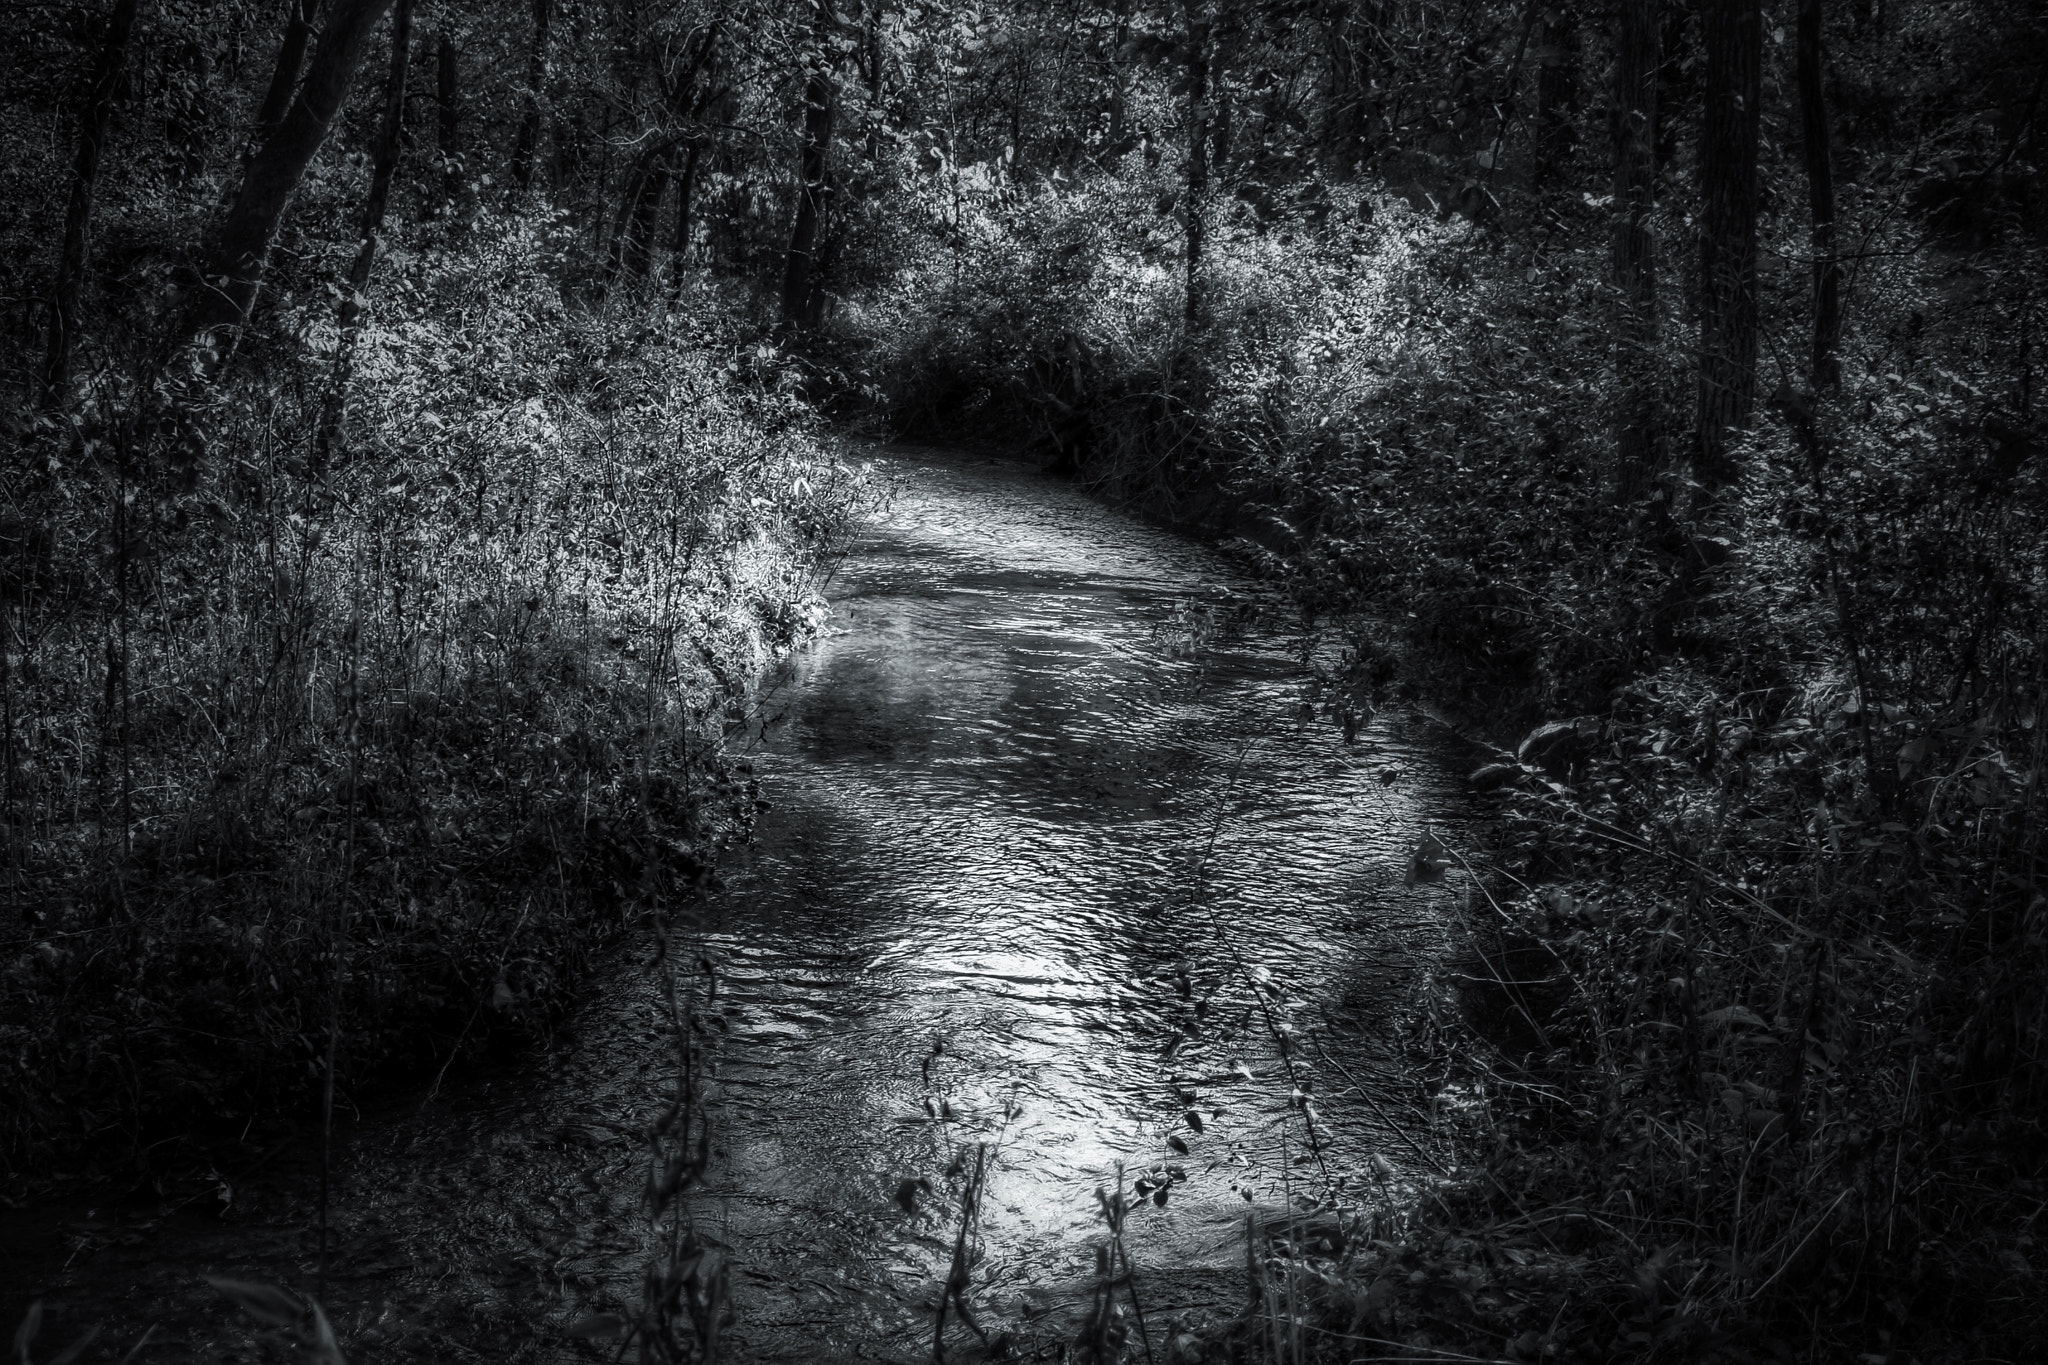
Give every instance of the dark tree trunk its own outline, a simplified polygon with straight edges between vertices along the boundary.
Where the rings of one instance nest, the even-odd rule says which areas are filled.
[[[289,107],[313,32],[313,25],[318,9],[319,0],[287,0],[288,20],[270,82],[256,117],[256,136],[259,141],[267,137],[283,119]]]
[[[1830,128],[1822,83],[1824,59],[1821,0],[1800,0],[1797,39],[1797,85],[1801,111],[1803,154],[1808,177],[1813,258],[1814,322],[1811,378],[1816,390],[1832,387],[1839,381],[1838,347],[1841,329],[1840,264],[1836,258],[1834,223],[1836,209],[1830,150]]]
[[[882,153],[884,66],[884,50],[882,30],[886,13],[884,0],[876,0],[869,11],[869,20],[864,38],[869,128],[866,144],[866,158],[871,165],[880,162]]]
[[[1200,277],[1205,245],[1209,140],[1209,30],[1193,3],[1188,6],[1187,57],[1187,77],[1189,93],[1189,149],[1186,176],[1186,249],[1184,299],[1184,317],[1191,331],[1198,325],[1203,312]]]
[[[523,99],[523,113],[512,160],[512,174],[518,190],[524,192],[530,188],[540,140],[542,117],[542,100],[548,72],[548,50],[552,5],[551,0],[533,0],[534,32],[528,61],[527,86]]]
[[[305,80],[284,119],[252,157],[236,197],[215,235],[204,278],[195,292],[187,327],[192,335],[247,323],[275,229],[287,204],[345,100],[368,37],[393,0],[338,0],[324,27]]]
[[[361,220],[361,241],[350,271],[349,288],[339,311],[339,342],[333,381],[324,406],[317,445],[321,458],[327,458],[340,432],[343,402],[360,325],[362,307],[377,254],[391,187],[401,151],[413,0],[397,0],[393,17],[390,67],[377,136],[372,149],[373,173]]]
[[[1758,318],[1756,221],[1758,205],[1758,146],[1760,131],[1762,29],[1759,0],[1707,0],[1702,9],[1706,91],[1701,149],[1700,318],[1699,393],[1696,474],[1709,489],[1727,484],[1735,475],[1729,450],[1734,435],[1747,426],[1753,411]]]
[[[836,90],[829,67],[825,40],[833,20],[827,0],[817,0],[818,44],[805,85],[805,105],[797,207],[786,258],[782,294],[782,315],[785,321],[806,326],[816,322],[820,304],[815,278],[820,236],[830,196],[828,157],[835,112]]]
[[[649,274],[660,211],[672,174],[666,154],[654,163],[645,177],[628,226],[623,262],[627,275],[636,280],[645,280]]]
[[[138,8],[138,0],[117,0],[109,16],[98,59],[79,111],[78,143],[64,233],[49,313],[49,336],[42,378],[46,400],[61,402],[69,385],[71,358],[78,317],[78,295],[89,264],[91,221],[99,166],[111,122],[114,102]]]
[[[693,143],[688,150],[679,182],[675,225],[672,238],[670,287],[672,296],[679,295],[684,281],[691,251],[694,223],[692,215],[695,185],[701,154],[701,145]]]
[[[606,242],[606,262],[603,279],[607,286],[617,277],[624,267],[627,238],[639,204],[640,198],[658,153],[652,145],[642,149],[628,168],[618,203],[611,215],[608,234],[601,240]]]
[[[1657,0],[1621,0],[1616,47],[1613,117],[1616,215],[1613,257],[1620,302],[1617,323],[1617,484],[1623,499],[1633,502],[1645,493],[1661,461],[1655,402],[1655,346],[1657,337],[1655,244],[1647,222],[1655,203],[1660,25]]]
[[[1130,37],[1130,0],[1117,0],[1116,11],[1117,22],[1108,59],[1111,69],[1110,119],[1108,139],[1111,157],[1121,157],[1127,149],[1124,144],[1127,134],[1128,106],[1128,75],[1123,53]]]
[[[1360,157],[1365,142],[1367,73],[1353,40],[1353,5],[1341,1],[1328,7],[1321,16],[1329,67],[1324,123],[1319,135],[1324,156],[1341,172],[1349,172]]]
[[[1574,136],[1574,119],[1579,103],[1578,15],[1568,6],[1546,13],[1538,39],[1540,55],[1537,91],[1535,176],[1540,181],[1547,181],[1572,151]]]
[[[1212,161],[1209,169],[1216,178],[1227,181],[1233,134],[1233,108],[1227,76],[1219,70],[1212,81],[1214,111],[1212,135]]]
[[[461,180],[459,167],[461,118],[458,54],[452,37],[444,33],[438,38],[436,54],[436,92],[437,110],[436,143],[443,165],[446,193],[452,199],[459,192]]]

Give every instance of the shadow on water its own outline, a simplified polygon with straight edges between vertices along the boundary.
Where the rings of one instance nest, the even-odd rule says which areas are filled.
[[[1388,1037],[1444,936],[1450,895],[1442,885],[1408,886],[1409,857],[1425,830],[1459,821],[1455,742],[1417,717],[1381,716],[1351,745],[1330,721],[1305,714],[1304,648],[1280,603],[1201,545],[1130,521],[1022,467],[912,450],[884,458],[901,485],[836,576],[829,632],[777,678],[753,759],[771,807],[701,917],[701,949],[720,966],[715,1180],[698,1197],[697,1220],[734,1250],[737,1354],[756,1359],[930,1358],[932,1316],[954,1252],[963,1156],[987,1148],[971,1293],[986,1323],[1070,1330],[1087,1303],[1100,1227],[1095,1190],[1147,1172],[1171,1195],[1133,1211],[1124,1233],[1149,1311],[1233,1305],[1240,1296],[1245,1212],[1280,1207],[1300,1162],[1340,1172],[1403,1156],[1373,1110],[1316,1073],[1308,1036],[1360,1076],[1395,1068]],[[338,1198],[343,1246],[329,1298],[363,1355],[594,1359],[559,1330],[591,1310],[634,1299],[644,1258],[639,1133],[666,1086],[653,987],[624,964],[577,1022],[577,1040],[516,1075],[483,1076],[422,1112],[416,1101],[355,1125]],[[308,1255],[304,1172],[281,1168],[243,1193],[233,1224],[136,1217],[49,1276],[52,1305],[78,1317],[120,1288],[127,1317],[171,1323],[152,1359],[207,1358],[227,1310],[189,1292],[197,1269],[291,1280]],[[1321,1083],[1323,1138],[1313,1154],[1294,1087]],[[1302,1032],[1283,1060],[1267,1013],[1277,1008]]]

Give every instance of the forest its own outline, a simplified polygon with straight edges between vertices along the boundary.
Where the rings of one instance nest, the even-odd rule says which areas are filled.
[[[943,1247],[915,1344],[879,1359],[2017,1363],[2048,1357],[2048,864],[2048,474],[2034,384],[2048,273],[2048,15],[2013,0],[9,0],[0,23],[0,880],[0,1241],[114,1197],[235,1228],[237,1173],[283,1150],[317,1173],[317,1249],[239,1272],[193,1265],[182,1307],[65,1294],[61,1277],[115,1239],[96,1216],[1,1256],[0,1313],[18,1359],[841,1359],[821,1345],[748,1346],[744,1255],[691,1212],[712,1171],[710,956],[682,927],[778,800],[749,747],[777,704],[760,680],[833,637],[836,566],[922,475],[886,475],[876,451],[934,447],[1026,463],[1144,526],[1203,542],[1283,604],[1300,651],[1300,725],[1348,756],[1403,714],[1457,734],[1460,824],[1403,846],[1406,886],[1451,904],[1443,948],[1384,1026],[1384,1151],[1340,1174],[1324,1157],[1334,1100],[1296,1076],[1313,1031],[1263,967],[1157,973],[1192,1055],[1215,999],[1241,1002],[1269,1052],[1280,1124],[1307,1148],[1273,1224],[1244,1225],[1227,1294],[1174,1318],[1124,1239],[1187,1175],[1114,1176],[1072,1320],[1010,1320],[971,1232],[987,1175],[975,1148],[887,1188]],[[536,1308],[380,1310],[377,1289],[330,1290],[330,1182],[350,1114],[510,1068],[554,1046],[625,943],[653,955],[675,1098],[629,1145],[650,1230],[630,1273]],[[1247,620],[1189,601],[1162,628],[1187,652],[1228,649]],[[1206,1130],[1189,1081],[1161,1140],[1184,1157]]]

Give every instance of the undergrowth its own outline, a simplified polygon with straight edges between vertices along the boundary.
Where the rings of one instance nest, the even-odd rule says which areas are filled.
[[[1487,222],[1430,213],[1368,184],[1308,181],[1286,206],[1216,195],[1197,308],[1187,311],[1173,175],[1135,154],[1086,178],[989,176],[926,207],[930,228],[893,279],[841,308],[830,361],[867,376],[879,415],[913,435],[1026,433],[1046,461],[1163,519],[1216,534],[1289,585],[1306,619],[1349,639],[1345,665],[1321,679],[1319,715],[1348,734],[1390,698],[1423,696],[1502,757],[1473,776],[1494,817],[1470,864],[1469,953],[1449,967],[1411,1042],[1438,1125],[1415,1138],[1441,1166],[1400,1207],[1336,1200],[1334,1215],[1377,1230],[1332,1255],[1294,1257],[1302,1337],[1241,1324],[1200,1346],[1271,1359],[1440,1358],[1634,1360],[2027,1360],[2047,1343],[2033,1249],[2042,1190],[2042,1005],[2048,998],[2040,859],[2048,517],[2032,391],[2039,246],[2015,233],[1969,256],[1930,245],[1918,224],[1872,209],[1837,386],[1811,394],[1789,358],[1767,357],[1766,392],[1729,488],[1702,488],[1677,450],[1692,390],[1683,297],[1663,295],[1662,344],[1649,367],[1671,447],[1645,487],[1625,497],[1612,452],[1616,368],[1600,203],[1524,194]],[[1766,339],[1798,335],[1807,284],[1789,243],[1761,281]]]
[[[860,473],[839,458],[766,354],[669,306],[565,301],[552,281],[561,235],[549,217],[426,224],[386,261],[388,302],[355,351],[341,443],[322,431],[337,370],[333,305],[316,262],[225,376],[209,383],[144,351],[106,359],[72,408],[40,417],[0,482],[5,618],[5,923],[0,972],[0,1163],[22,1175],[59,1150],[139,1163],[143,1179],[184,1159],[173,1133],[204,1143],[299,1106],[323,1076],[336,1036],[343,1085],[444,1069],[463,1050],[544,1031],[570,1002],[589,954],[629,920],[636,896],[703,882],[718,844],[744,834],[754,806],[751,775],[720,749],[724,732],[747,721],[752,678],[821,619],[815,574],[863,495]]]

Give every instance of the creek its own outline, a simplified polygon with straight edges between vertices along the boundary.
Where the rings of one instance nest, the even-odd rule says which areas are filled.
[[[1364,1199],[1414,1157],[1394,1131],[1399,1023],[1450,937],[1452,891],[1411,875],[1418,843],[1465,820],[1459,741],[1415,713],[1381,713],[1350,739],[1312,695],[1310,668],[1333,649],[1305,637],[1282,600],[1204,544],[1138,523],[1025,466],[942,452],[890,450],[877,457],[895,496],[858,535],[830,583],[827,630],[766,684],[751,756],[768,808],[693,925],[690,947],[715,967],[712,1179],[692,1197],[697,1225],[730,1248],[738,1360],[931,1359],[933,1314],[960,1231],[960,1159],[986,1163],[969,1298],[984,1326],[1051,1341],[1088,1307],[1103,1229],[1097,1189],[1154,1185],[1124,1229],[1137,1295],[1155,1335],[1178,1312],[1230,1312],[1244,1301],[1247,1222],[1280,1220],[1297,1196],[1350,1188]],[[646,1256],[644,1127],[671,1089],[675,1053],[660,1021],[658,980],[625,959],[553,1049],[364,1114],[347,1131],[332,1200],[339,1242],[326,1295],[352,1359],[597,1359],[561,1329],[598,1308],[636,1302]],[[48,1297],[68,1320],[163,1325],[143,1360],[220,1359],[234,1316],[195,1281],[198,1271],[305,1284],[313,1172],[299,1155],[244,1183],[227,1221],[135,1210],[74,1210]]]

